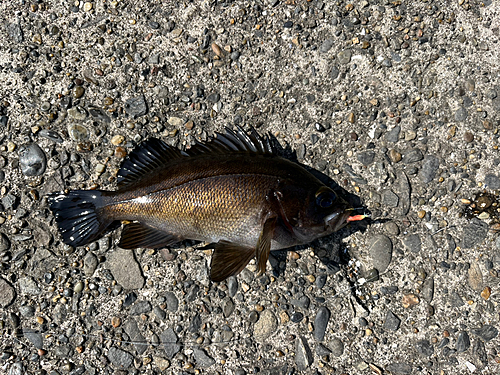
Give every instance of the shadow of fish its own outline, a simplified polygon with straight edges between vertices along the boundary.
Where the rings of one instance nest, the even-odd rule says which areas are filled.
[[[262,137],[253,129],[248,133],[238,127],[236,131],[226,128],[226,134],[217,134],[206,143],[198,142],[185,152],[171,147],[162,141],[152,138],[142,143],[124,160],[118,175],[118,191],[80,190],[51,193],[48,200],[64,242],[72,246],[81,246],[96,240],[116,221],[125,221],[118,246],[125,248],[162,248],[186,239],[208,242],[213,250],[210,276],[213,281],[221,281],[242,271],[251,259],[256,257],[259,272],[264,273],[270,251],[307,243],[338,230],[350,221],[361,220],[360,215],[350,216],[352,210],[348,203],[301,166],[274,154],[268,137]]]

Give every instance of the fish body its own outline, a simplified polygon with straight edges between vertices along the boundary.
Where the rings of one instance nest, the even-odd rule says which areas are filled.
[[[186,239],[208,242],[214,249],[211,268],[211,280],[219,281],[240,272],[255,255],[260,272],[264,272],[270,251],[306,243],[338,230],[346,224],[351,211],[347,203],[300,165],[275,155],[267,138],[260,137],[253,128],[249,135],[240,128],[235,132],[226,128],[226,134],[218,134],[207,143],[197,143],[189,150],[181,151],[153,138],[143,143],[126,158],[119,173],[117,191],[75,190],[68,193],[54,193],[48,197],[65,244],[80,246],[98,239],[113,222],[126,220],[119,245],[124,248],[161,248]]]

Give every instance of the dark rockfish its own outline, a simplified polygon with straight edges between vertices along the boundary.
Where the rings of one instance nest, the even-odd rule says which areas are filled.
[[[211,264],[211,280],[221,281],[240,272],[252,258],[256,256],[259,272],[264,272],[270,251],[306,243],[339,230],[349,221],[360,220],[359,215],[349,218],[350,206],[329,188],[298,164],[274,155],[268,137],[260,137],[253,128],[249,135],[240,128],[235,132],[226,127],[226,135],[219,134],[206,143],[197,143],[185,152],[174,148],[157,139],[149,139],[136,148],[124,161],[118,173],[118,191],[78,190],[50,194],[49,202],[64,242],[73,246],[80,246],[97,240],[114,221],[129,221],[124,225],[119,246],[125,248],[162,248],[186,239],[210,242],[214,251]]]

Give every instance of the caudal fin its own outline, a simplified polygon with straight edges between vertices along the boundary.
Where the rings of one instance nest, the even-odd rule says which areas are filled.
[[[48,196],[50,207],[54,215],[60,232],[63,238],[64,243],[75,247],[87,244],[101,237],[106,228],[114,221],[105,216],[102,211],[103,205],[103,195],[101,191],[93,190],[74,190],[67,193],[61,192],[57,192],[53,193]]]

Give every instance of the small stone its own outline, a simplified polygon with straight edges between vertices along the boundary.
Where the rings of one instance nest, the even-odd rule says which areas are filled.
[[[179,302],[178,298],[176,296],[173,292],[167,292],[165,295],[165,297],[167,309],[168,310],[172,312],[176,312],[178,310]]]
[[[108,352],[108,358],[110,361],[115,367],[124,369],[129,368],[132,364],[133,360],[133,356],[129,353],[123,350],[119,349],[115,347],[111,347]]]
[[[318,311],[314,323],[314,338],[318,341],[323,341],[326,331],[328,323],[329,320],[331,315],[330,311],[327,307],[323,306],[318,309]]]
[[[0,233],[0,252],[3,252],[9,249],[11,245],[11,243],[9,239],[4,233]]]
[[[77,106],[70,108],[67,112],[69,117],[73,119],[78,121],[82,121],[86,119],[88,115],[88,113],[83,107],[79,106]]]
[[[488,300],[491,294],[491,289],[490,287],[486,287],[482,290],[481,295],[481,296],[484,300]]]
[[[398,206],[399,201],[399,197],[393,191],[389,189],[386,189],[382,191],[382,196],[381,194],[382,200],[382,204],[385,206],[394,208]]]
[[[355,119],[355,115],[352,111],[350,114],[349,112],[348,119],[347,117],[348,122],[353,123],[355,123],[356,117]]]
[[[171,125],[174,126],[179,127],[183,125],[184,124],[184,120],[178,117],[173,116],[169,118],[168,118],[167,122]]]
[[[488,189],[496,190],[500,189],[500,179],[497,175],[491,174],[489,174],[485,176],[484,181],[484,183]]]
[[[397,163],[401,161],[402,159],[402,155],[397,150],[393,149],[392,148],[389,152],[389,156],[390,160],[394,163]]]
[[[254,324],[254,336],[259,340],[263,341],[265,340],[274,333],[275,333],[278,326],[278,322],[276,317],[272,311],[268,310],[264,310],[260,316],[258,321]]]
[[[153,356],[153,360],[155,364],[161,372],[163,372],[167,370],[170,366],[170,364],[169,360],[166,359],[161,357],[155,356]]]
[[[118,249],[108,254],[108,258],[106,262],[107,267],[109,268],[113,276],[116,280],[123,288],[133,290],[142,288],[145,282],[144,277],[141,272],[140,266],[135,259],[133,251],[126,249]]]
[[[412,368],[410,364],[406,363],[391,363],[386,366],[386,370],[388,371],[392,374],[399,375],[410,375],[412,371]]]
[[[27,330],[23,330],[23,334],[25,338],[26,338],[32,343],[34,347],[38,349],[42,349],[43,347],[43,337],[41,333],[32,330],[26,329]]]
[[[132,305],[129,311],[129,315],[135,316],[151,312],[152,308],[151,303],[148,301],[139,301]]]
[[[86,2],[85,1],[84,6],[83,8],[85,12],[89,12],[93,7],[93,4],[90,2]]]
[[[33,143],[26,146],[22,146],[19,151],[19,163],[21,170],[24,175],[29,177],[38,176],[42,175],[45,171],[47,162],[45,154],[41,148],[35,143]]]
[[[401,321],[393,312],[389,310],[386,315],[386,317],[384,323],[384,329],[392,331],[397,331],[399,328]]]
[[[471,330],[473,334],[479,337],[484,341],[487,342],[491,340],[497,336],[498,334],[498,329],[491,325],[484,325],[483,327]]]
[[[467,114],[467,109],[463,107],[460,107],[455,113],[455,120],[459,122],[463,122],[467,119],[468,113]]]
[[[487,235],[488,231],[488,225],[480,220],[476,219],[472,219],[468,225],[464,227],[463,233],[462,248],[471,248],[483,242]]]
[[[123,143],[125,139],[126,138],[122,135],[116,135],[112,137],[110,142],[114,145],[117,146]]]
[[[211,46],[212,49],[215,54],[220,57],[223,55],[222,49],[215,43],[212,43]]]
[[[337,59],[338,61],[341,65],[345,65],[349,63],[351,60],[352,54],[351,50],[343,50],[337,55]]]
[[[424,156],[420,150],[416,148],[412,149],[410,149],[404,152],[402,160],[403,160],[403,163],[408,164],[414,163],[420,161],[424,159]]]
[[[211,366],[215,364],[215,360],[207,354],[204,350],[194,347],[193,349],[193,353],[196,363],[199,367],[206,368]]]
[[[333,39],[329,38],[328,38],[324,40],[320,48],[320,52],[325,53],[329,51],[333,46],[334,42]]]
[[[222,306],[224,317],[227,318],[232,314],[235,308],[235,305],[233,301],[229,298],[223,304],[223,308]]]
[[[305,337],[301,336],[296,339],[296,350],[295,362],[299,371],[304,371],[312,364],[313,360],[313,356],[310,348]]]
[[[84,95],[85,91],[85,89],[81,86],[76,86],[73,90],[73,97],[76,99],[80,98]]]
[[[88,129],[84,126],[79,124],[75,124],[73,123],[68,125],[67,130],[68,128],[68,133],[71,139],[76,142],[83,142],[88,140],[90,136],[89,133]]]
[[[431,182],[435,177],[440,164],[440,162],[438,158],[432,155],[426,155],[424,159],[422,167],[419,174],[420,178],[424,184],[427,184]]]
[[[24,277],[19,279],[19,286],[21,293],[31,295],[37,295],[41,294],[41,290],[38,283],[34,281],[31,277]]]
[[[163,348],[168,359],[170,359],[170,360],[180,351],[181,347],[178,343],[178,338],[173,329],[171,328],[167,328],[160,336],[160,338],[163,345]]]
[[[418,218],[423,219],[425,217],[426,213],[426,211],[424,210],[419,210],[417,213]]]
[[[461,331],[458,336],[457,338],[456,345],[456,349],[458,353],[465,352],[470,346],[470,339],[468,333],[465,331]]]
[[[411,293],[403,295],[402,304],[404,308],[409,308],[409,307],[417,305],[420,302],[418,297],[414,294]]]
[[[372,261],[373,265],[380,273],[385,272],[392,259],[392,250],[393,246],[390,238],[384,235],[378,235],[370,239],[369,251]]]
[[[125,103],[124,108],[127,114],[134,118],[136,118],[145,115],[148,111],[148,107],[144,95],[141,95],[141,96],[133,98],[128,99]]]
[[[401,127],[398,125],[394,127],[391,130],[386,133],[385,138],[388,142],[396,143],[399,139],[399,135],[401,131]]]
[[[90,252],[85,256],[84,261],[84,269],[83,267],[84,272],[87,277],[91,277],[94,273],[99,263],[97,257],[92,253]]]
[[[0,307],[4,308],[8,306],[15,300],[16,294],[15,290],[11,284],[7,281],[4,279],[0,277]]]
[[[417,350],[421,355],[429,357],[434,353],[434,348],[428,340],[418,340],[415,346]]]
[[[472,262],[469,269],[468,270],[468,280],[469,284],[473,290],[478,291],[480,291],[483,287],[483,278],[482,273],[477,262],[473,261],[475,262]]]
[[[470,143],[473,142],[474,138],[474,135],[470,132],[465,132],[464,135],[464,139],[466,143]]]
[[[119,327],[121,324],[121,319],[119,317],[115,317],[115,316],[111,318],[111,325],[115,328]]]
[[[363,151],[357,154],[357,160],[365,166],[367,166],[373,163],[375,156],[375,152],[371,150],[366,150],[368,151]]]

